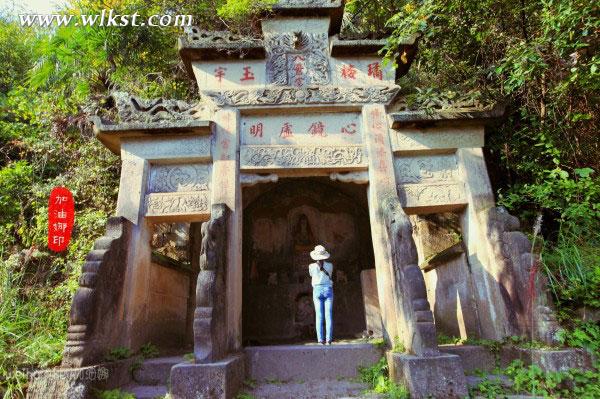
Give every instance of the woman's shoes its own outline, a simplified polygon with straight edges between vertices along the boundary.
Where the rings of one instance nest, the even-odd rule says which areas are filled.
[[[333,343],[330,341],[328,341],[324,344],[326,345],[330,345]]]
[[[325,342],[317,342],[321,345],[325,345]]]

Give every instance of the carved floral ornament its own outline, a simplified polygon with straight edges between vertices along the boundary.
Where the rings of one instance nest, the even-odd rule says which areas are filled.
[[[248,168],[257,167],[262,168],[279,167],[295,167],[299,168],[308,167],[355,167],[366,166],[366,160],[362,146],[324,146],[320,147],[288,146],[283,145],[279,146],[242,146],[241,157],[242,168]]]

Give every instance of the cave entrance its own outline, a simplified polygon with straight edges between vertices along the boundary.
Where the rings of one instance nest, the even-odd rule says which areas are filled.
[[[261,184],[244,188],[243,195],[244,206],[243,227],[243,339],[245,345],[259,345],[315,341],[315,319],[308,265],[312,262],[308,253],[318,244],[324,245],[331,254],[331,261],[334,266],[333,280],[334,284],[334,339],[357,338],[365,329],[365,314],[361,284],[361,271],[374,268],[373,252],[369,220],[366,185],[332,181],[328,178],[284,178],[276,183]]]

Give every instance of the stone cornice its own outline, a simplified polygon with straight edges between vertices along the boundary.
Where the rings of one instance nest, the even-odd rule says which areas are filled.
[[[420,124],[452,123],[469,121],[474,122],[487,123],[503,117],[505,111],[503,106],[496,106],[491,109],[465,108],[451,108],[439,110],[426,111],[422,110],[414,111],[405,111],[389,113],[390,127],[395,128],[399,128],[411,125]]]
[[[299,88],[288,86],[270,86],[259,88],[217,91],[207,90],[200,91],[205,100],[211,100],[216,106],[233,106],[237,107],[254,106],[276,106],[314,104],[332,104],[339,105],[377,103],[382,104],[390,104],[401,88],[395,86],[371,86],[365,87],[355,86],[311,86]]]

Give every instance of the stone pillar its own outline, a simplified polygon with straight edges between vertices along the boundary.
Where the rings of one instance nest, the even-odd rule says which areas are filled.
[[[369,168],[369,177],[368,196],[370,220],[379,300],[383,325],[383,334],[389,342],[393,342],[396,337],[400,337],[403,331],[398,331],[398,326],[394,294],[395,296],[389,241],[385,227],[382,209],[382,200],[387,197],[396,195],[394,175],[391,150],[389,144],[385,107],[378,105],[368,105],[363,107],[362,118],[364,137],[367,149]],[[384,132],[376,136],[372,128],[371,114],[377,115],[379,119],[377,123]]]
[[[238,110],[230,109],[222,109],[215,114],[215,128],[212,146],[213,161],[212,204],[224,204],[231,211],[228,217],[227,259],[226,294],[227,344],[230,351],[236,351],[241,348],[242,292],[242,261],[241,257],[242,249],[242,215],[241,194],[239,170],[239,127],[240,115]]]
[[[516,332],[511,328],[503,297],[502,288],[498,283],[502,267],[496,267],[493,253],[488,243],[489,239],[486,226],[488,222],[485,212],[495,206],[493,194],[481,148],[462,148],[457,150],[457,155],[460,173],[463,177],[468,205],[462,217],[462,229],[467,250],[468,261],[471,267],[475,289],[475,297],[481,329],[482,338],[491,339],[501,339]]]

